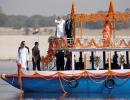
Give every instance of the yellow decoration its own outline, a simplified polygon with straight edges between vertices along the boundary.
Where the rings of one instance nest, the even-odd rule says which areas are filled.
[[[6,77],[6,74],[2,74],[1,76],[4,80],[8,79]]]

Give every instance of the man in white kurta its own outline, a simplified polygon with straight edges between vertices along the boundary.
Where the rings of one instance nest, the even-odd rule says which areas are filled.
[[[60,38],[60,37],[64,37],[65,35],[64,34],[64,30],[65,20],[64,20],[60,17],[58,16],[57,20],[56,18],[55,21],[56,25],[57,23],[56,30],[56,36]]]
[[[22,69],[26,70],[27,68],[27,62],[29,59],[28,49],[26,48],[24,42],[22,41],[20,46],[18,50],[18,52],[17,63],[21,64]]]

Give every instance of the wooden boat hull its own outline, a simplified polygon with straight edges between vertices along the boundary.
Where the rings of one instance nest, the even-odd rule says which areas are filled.
[[[22,76],[22,90],[26,92],[60,92],[58,93],[65,92],[87,92],[91,93],[101,92],[99,93],[111,92],[109,91],[116,93],[124,91],[126,92],[130,90],[130,77],[129,79],[130,74],[128,73],[127,75],[123,76],[123,74],[119,76],[115,75],[109,75],[109,76],[105,74],[105,75],[100,76],[95,76],[91,75],[91,77],[87,75],[88,76],[79,76],[79,77],[72,75],[73,76],[64,77],[58,76],[52,77],[54,76],[49,76],[37,75],[39,76],[32,75],[30,76],[26,75]],[[13,86],[19,89],[20,87],[19,81],[19,77],[16,75],[3,75],[5,76],[1,78]]]

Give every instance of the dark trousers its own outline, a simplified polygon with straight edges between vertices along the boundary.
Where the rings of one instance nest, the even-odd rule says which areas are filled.
[[[29,65],[27,60],[27,67],[26,70],[29,70],[29,66],[28,65]]]
[[[57,62],[56,60],[56,66],[58,71],[63,70],[64,70],[64,60],[63,62],[60,58]]]
[[[73,44],[72,35],[70,31],[67,31],[66,33],[67,37],[67,41],[69,44]]]
[[[40,60],[34,61],[34,59],[32,59],[33,66],[33,70],[36,70],[36,67],[38,71],[41,71],[40,64]]]
[[[72,36],[71,31],[66,31],[67,38],[72,38]]]
[[[58,66],[57,67],[57,71],[64,70],[64,65],[60,65]]]

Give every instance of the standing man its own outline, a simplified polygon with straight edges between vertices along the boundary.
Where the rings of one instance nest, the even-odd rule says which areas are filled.
[[[18,49],[17,63],[20,64],[21,64],[22,69],[26,70],[27,68],[27,63],[29,59],[29,55],[27,47],[26,49],[25,41],[22,41],[19,48]]]
[[[27,66],[26,70],[29,70],[29,58],[27,61]],[[29,47],[28,46],[24,46],[26,47],[28,51],[28,56],[30,54]]]
[[[55,55],[56,59],[56,63],[57,71],[62,70],[63,72],[65,63],[64,57],[64,53],[61,49],[61,51],[58,51]]]
[[[64,34],[64,27],[65,21],[59,16],[58,15],[57,20],[55,17],[56,29],[56,35],[58,38],[66,36]]]
[[[36,67],[39,72],[41,70],[40,65],[41,57],[40,56],[40,52],[39,47],[38,49],[39,43],[37,42],[35,42],[35,46],[32,48],[32,60],[33,66],[33,70],[36,70]]]
[[[70,14],[67,15],[67,20],[65,22],[65,30],[67,37],[68,38],[72,38],[72,22],[70,16]]]

